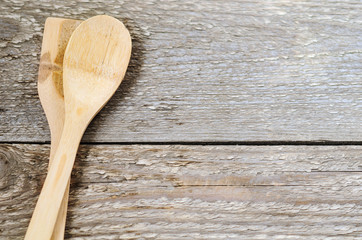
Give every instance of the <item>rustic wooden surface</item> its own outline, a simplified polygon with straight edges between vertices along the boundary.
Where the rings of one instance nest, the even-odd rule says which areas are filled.
[[[91,125],[84,138],[85,142],[117,142],[252,141],[362,141],[362,87],[361,83],[362,69],[362,5],[354,0],[312,1],[207,1],[154,1],[150,0],[122,1],[81,1],[76,4],[72,1],[59,2],[20,0],[2,0],[0,15],[1,98],[0,107],[1,115],[0,142],[21,141],[49,141],[48,127],[37,96],[36,83],[42,33],[46,17],[53,16],[84,19],[97,14],[109,14],[125,22],[131,33],[134,45],[132,59],[127,76],[119,91]]]
[[[49,130],[37,95],[36,84],[42,35],[45,18],[51,16],[84,20],[98,14],[107,14],[122,20],[130,30],[133,40],[133,56],[125,79],[116,94],[90,125],[82,142],[91,144],[81,146],[72,179],[70,205],[65,239],[362,239],[362,122],[362,6],[359,1],[346,0],[320,1],[263,1],[259,0],[239,1],[175,1],[129,0],[91,1],[1,0],[0,5],[0,208],[0,239],[22,239],[46,174],[49,151]],[[317,146],[321,141],[333,141],[334,146]]]
[[[173,145],[84,145],[80,149],[71,186],[69,214],[66,234],[67,238],[78,239],[245,239],[342,239],[362,239],[362,173],[361,156],[362,146],[195,146]],[[46,172],[49,146],[28,144],[12,145],[2,144],[0,148],[0,166],[6,170],[1,172],[0,187],[5,194],[0,194],[0,234],[6,239],[21,239],[24,233]]]

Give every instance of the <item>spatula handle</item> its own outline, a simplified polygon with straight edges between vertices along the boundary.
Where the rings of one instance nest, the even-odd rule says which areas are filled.
[[[63,198],[58,214],[56,222],[50,240],[64,240],[64,237],[65,229],[68,204],[68,203],[70,184],[70,180],[69,178],[68,183]],[[53,163],[54,157],[60,141],[61,135],[63,129],[64,121],[62,121],[62,125],[55,128],[51,128],[51,148],[50,153],[49,168]]]
[[[64,236],[65,230],[66,220],[68,204],[69,194],[70,184],[70,180],[69,178],[66,189],[64,193],[62,202],[60,207],[55,225],[53,231],[51,238],[51,240],[64,240]]]
[[[60,207],[71,173],[78,147],[84,130],[79,128],[73,128],[71,124],[68,124],[66,120],[65,123],[63,133],[52,164],[50,168],[37,203],[24,240],[48,240],[51,238],[53,230],[58,214]]]

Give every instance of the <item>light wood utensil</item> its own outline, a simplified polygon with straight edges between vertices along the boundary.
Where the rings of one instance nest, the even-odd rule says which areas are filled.
[[[44,30],[38,77],[38,91],[39,97],[47,118],[51,134],[51,145],[49,166],[52,166],[54,155],[58,146],[63,128],[65,111],[64,108],[63,83],[63,59],[66,48],[71,35],[75,29],[82,21],[50,17],[46,19]],[[54,240],[63,240],[66,220],[67,208],[69,192],[69,182],[67,188],[64,194],[63,198],[51,239]]]
[[[61,203],[74,162],[75,156],[81,139],[85,130],[90,122],[115,92],[124,77],[129,61],[132,47],[131,38],[128,31],[122,23],[114,18],[107,16],[95,16],[81,23],[72,34],[65,52],[63,63],[63,84],[65,107],[65,120],[62,135],[51,166],[45,181],[26,234],[25,239],[30,240],[47,240],[51,237]]]

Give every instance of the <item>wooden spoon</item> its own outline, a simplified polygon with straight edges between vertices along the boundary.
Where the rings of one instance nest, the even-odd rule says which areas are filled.
[[[73,33],[68,44],[64,57],[63,66],[63,85],[65,105],[65,122],[60,142],[44,184],[27,231],[25,239],[30,240],[48,240],[51,236],[56,220],[61,203],[74,162],[75,157],[80,141],[85,130],[90,122],[115,92],[122,80],[126,71],[129,61],[131,53],[131,39],[128,31],[122,23],[114,18],[107,16],[95,16],[80,24]]]
[[[52,165],[55,152],[58,146],[63,128],[65,111],[64,109],[63,80],[62,74],[63,70],[63,58],[70,36],[81,21],[75,20],[50,17],[46,19],[44,30],[38,78],[38,91],[39,97],[47,118],[51,134],[51,145],[49,165]],[[51,239],[56,240],[63,240],[65,227],[68,200],[69,190],[69,182],[63,198]]]

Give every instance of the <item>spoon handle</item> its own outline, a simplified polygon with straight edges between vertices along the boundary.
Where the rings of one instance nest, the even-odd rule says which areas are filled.
[[[71,124],[66,119],[64,126],[63,133],[52,164],[50,168],[38,200],[25,237],[25,240],[48,240],[51,238],[52,234],[60,207],[71,173],[78,147],[82,136],[85,129],[81,128],[78,124]]]

